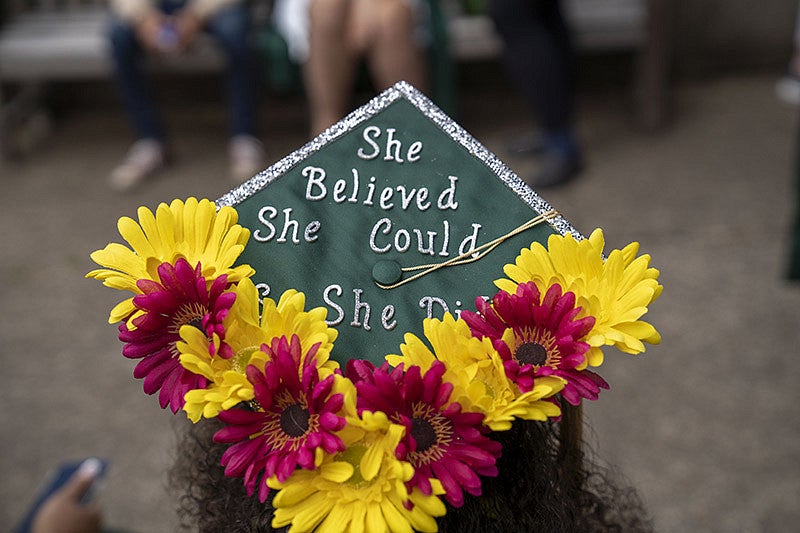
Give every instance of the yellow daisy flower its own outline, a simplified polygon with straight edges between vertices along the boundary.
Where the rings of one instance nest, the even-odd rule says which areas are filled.
[[[395,457],[395,450],[405,431],[403,426],[391,423],[385,414],[365,412],[361,417],[348,417],[348,426],[340,433],[347,447],[345,451],[332,456],[326,456],[317,470],[298,470],[283,484],[273,477],[269,479],[270,488],[279,489],[273,500],[275,510],[272,527],[277,528],[290,525],[289,533],[337,533],[390,532],[394,533],[437,532],[438,528],[435,518],[445,514],[446,508],[438,496],[444,492],[440,483],[433,481],[433,494],[425,496],[417,488],[409,493],[405,484],[413,475],[413,466]],[[410,501],[413,506],[410,510],[404,505]]]
[[[169,205],[163,203],[158,206],[155,214],[145,207],[138,208],[138,222],[128,217],[119,218],[118,225],[120,234],[130,247],[117,243],[110,243],[103,249],[90,254],[93,261],[104,268],[92,270],[85,277],[101,280],[105,286],[141,294],[136,281],[143,279],[158,281],[157,267],[165,261],[173,265],[178,258],[185,258],[192,267],[200,263],[203,277],[210,281],[223,274],[227,274],[229,282],[234,283],[253,274],[254,270],[248,265],[232,266],[246,246],[250,231],[237,224],[238,214],[232,207],[223,207],[217,211],[215,204],[206,199],[188,198],[185,202],[176,199]],[[128,319],[136,311],[131,297],[114,306],[109,317],[109,324]]]
[[[190,419],[196,422],[202,417],[211,418],[243,401],[253,400],[253,385],[246,379],[245,370],[250,363],[262,370],[270,357],[260,348],[265,344],[270,347],[274,339],[284,337],[289,340],[295,335],[299,338],[303,357],[312,351],[322,379],[339,367],[329,356],[338,333],[335,329],[329,328],[325,322],[327,311],[323,306],[305,311],[305,295],[295,290],[289,290],[283,293],[277,304],[271,298],[265,298],[259,307],[258,290],[249,278],[243,278],[235,288],[236,299],[223,323],[225,334],[224,345],[216,336],[210,341],[224,353],[211,354],[209,350],[209,339],[199,329],[186,326],[180,329],[181,341],[176,344],[182,366],[191,372],[206,377],[210,382],[207,388],[189,391],[186,395],[184,409]]]
[[[601,365],[604,359],[600,346],[613,345],[624,353],[637,354],[646,350],[643,343],[660,344],[660,335],[652,325],[639,319],[648,311],[647,307],[661,294],[663,286],[658,283],[659,270],[649,267],[650,256],[646,254],[636,257],[640,246],[635,241],[622,249],[615,249],[603,260],[604,237],[601,229],[595,229],[588,239],[578,241],[571,235],[550,235],[547,249],[535,242],[528,248],[522,250],[515,263],[504,266],[504,272],[509,279],[495,280],[495,286],[513,295],[518,284],[534,281],[542,288],[557,283],[566,291],[573,292],[582,311],[579,316],[594,316],[595,324],[584,340],[590,345],[585,362],[579,369]]]
[[[405,366],[418,365],[424,374],[436,359],[445,363],[446,371],[442,379],[453,384],[454,389],[451,395],[451,401],[460,403],[464,410],[485,413],[484,423],[494,431],[510,430],[514,418],[542,421],[560,414],[559,406],[545,399],[557,394],[566,384],[561,378],[549,376],[536,378],[532,390],[524,393],[507,378],[501,357],[488,338],[480,339],[472,335],[466,321],[455,320],[451,314],[445,314],[443,320],[427,319],[423,322],[424,335],[430,343],[432,350],[415,335],[407,333],[400,348],[402,355],[388,355],[385,359],[394,367],[404,362]]]

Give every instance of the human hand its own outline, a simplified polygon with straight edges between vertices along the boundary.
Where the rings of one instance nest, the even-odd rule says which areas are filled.
[[[99,533],[101,529],[101,510],[97,503],[82,504],[81,500],[90,489],[99,473],[99,463],[91,463],[87,461],[74,473],[63,487],[54,493],[44,502],[34,518],[31,529],[32,533]]]
[[[163,51],[163,47],[160,39],[162,30],[168,18],[158,10],[152,9],[135,24],[135,31],[140,43],[144,49],[150,52],[159,53]]]
[[[189,9],[183,9],[176,14],[175,21],[175,26],[177,30],[178,38],[178,49],[183,51],[193,43],[203,26],[203,20],[195,13]]]

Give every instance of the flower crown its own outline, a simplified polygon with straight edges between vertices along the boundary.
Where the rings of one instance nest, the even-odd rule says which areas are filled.
[[[251,266],[235,264],[249,237],[234,208],[192,198],[159,205],[155,213],[140,206],[137,221],[122,216],[117,227],[130,248],[114,242],[90,256],[101,267],[86,274],[110,287],[135,294],[112,308],[109,323],[118,323],[123,356],[140,360],[133,371],[148,395],[158,393],[160,407],[185,411],[192,421],[217,417],[224,425],[213,439],[228,446],[221,460],[227,476],[242,478],[248,494],[265,502],[273,490],[273,528],[291,525],[290,532],[331,531],[437,531],[436,518],[464,504],[464,493],[481,496],[481,476],[496,477],[501,446],[492,433],[510,429],[515,419],[546,421],[560,417],[562,402],[577,406],[585,399],[594,401],[609,385],[591,369],[603,364],[602,346],[610,346],[635,355],[661,340],[656,328],[640,319],[663,290],[648,255],[638,255],[638,242],[603,256],[604,238],[600,228],[583,240],[553,234],[545,247],[535,242],[503,269],[506,277],[495,281],[499,291],[491,300],[476,297],[475,310],[423,321],[424,339],[407,332],[397,354],[388,354],[380,368],[364,360],[350,360],[344,370],[330,357],[338,332],[326,324],[326,308],[305,309],[305,295],[295,290],[285,291],[277,301],[258,297]]]

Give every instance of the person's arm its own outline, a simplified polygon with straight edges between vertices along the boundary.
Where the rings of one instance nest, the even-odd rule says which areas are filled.
[[[116,16],[129,23],[134,29],[141,46],[151,52],[159,52],[164,50],[159,37],[166,19],[163,13],[157,9],[151,0],[109,0],[112,11]]]
[[[189,46],[195,39],[204,26],[206,20],[222,9],[241,2],[243,0],[194,0],[187,3],[188,4],[175,15],[175,21],[178,38],[178,48],[182,50]]]
[[[205,21],[212,15],[224,8],[241,2],[243,0],[193,0],[188,3],[184,10],[191,12],[193,16],[197,17],[201,21]]]
[[[151,12],[156,10],[154,3],[150,0],[109,0],[109,2],[112,12],[119,17],[133,23],[137,23]]]
[[[85,504],[80,501],[90,489],[96,478],[98,470],[90,468],[79,468],[62,488],[52,494],[42,505],[33,519],[31,533],[99,533],[101,529],[101,511],[99,505],[95,502]]]

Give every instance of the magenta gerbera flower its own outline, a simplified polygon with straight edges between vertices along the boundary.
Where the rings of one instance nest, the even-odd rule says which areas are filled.
[[[228,426],[215,433],[215,442],[232,444],[223,455],[221,462],[228,476],[243,477],[248,494],[252,495],[259,483],[259,497],[262,502],[266,500],[269,490],[267,479],[275,475],[280,482],[286,481],[297,467],[309,470],[315,469],[318,449],[332,454],[345,450],[344,442],[334,433],[345,427],[345,418],[338,415],[344,404],[343,394],[334,392],[335,378],[332,374],[321,380],[314,356],[320,344],[315,344],[303,358],[300,340],[297,335],[293,335],[290,342],[284,336],[261,348],[271,358],[262,371],[252,364],[246,368],[247,377],[254,387],[256,410],[232,409],[219,413],[218,418]]]
[[[392,421],[406,426],[406,434],[396,450],[397,458],[410,462],[415,469],[414,476],[406,483],[409,488],[418,487],[426,496],[432,493],[430,478],[437,478],[444,487],[446,500],[456,508],[464,504],[464,492],[477,496],[481,494],[481,476],[497,477],[496,459],[501,455],[501,444],[487,437],[482,413],[463,412],[459,402],[449,402],[453,385],[442,381],[446,366],[440,361],[434,362],[423,377],[419,366],[410,366],[404,373],[403,364],[390,370],[388,363],[376,368],[366,360],[348,362],[348,376],[355,384],[358,392],[357,407],[359,411],[383,411]]]
[[[601,388],[608,389],[608,384],[596,373],[575,368],[584,363],[584,356],[590,345],[582,340],[594,326],[595,320],[592,316],[577,318],[582,309],[575,306],[576,300],[572,292],[563,293],[559,284],[551,285],[542,299],[537,283],[529,282],[518,285],[515,295],[502,291],[498,292],[490,303],[481,298],[476,299],[477,312],[463,311],[461,316],[467,323],[475,336],[490,338],[503,359],[506,375],[524,392],[531,390],[536,376],[554,375],[565,379],[567,383],[561,393],[562,397],[572,405],[578,405],[582,398],[596,400]]]
[[[159,402],[162,408],[169,406],[174,413],[183,407],[186,391],[206,387],[207,379],[182,368],[175,342],[180,341],[179,329],[185,325],[191,325],[203,330],[210,340],[216,333],[217,338],[224,337],[222,323],[235,299],[234,292],[224,292],[227,285],[227,275],[222,275],[216,278],[209,287],[206,279],[202,276],[200,263],[193,269],[185,259],[179,258],[174,265],[163,263],[157,269],[160,283],[146,279],[140,279],[136,284],[143,293],[133,297],[133,304],[142,313],[132,320],[132,329],[124,322],[119,325],[119,340],[125,343],[122,352],[125,357],[142,360],[134,368],[134,378],[144,379],[143,388],[145,393],[153,394],[159,391]],[[212,353],[216,350],[209,340]]]

